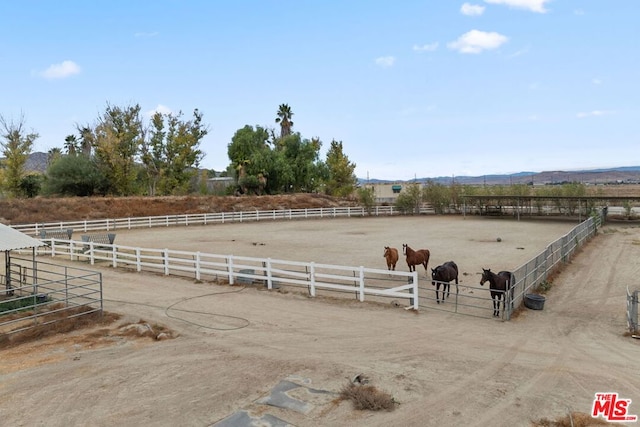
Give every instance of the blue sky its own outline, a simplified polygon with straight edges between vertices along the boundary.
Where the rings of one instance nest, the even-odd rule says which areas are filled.
[[[468,2],[450,0],[394,1],[368,0],[223,0],[47,1],[0,1],[0,114],[11,121],[23,115],[27,126],[40,134],[33,151],[43,151],[63,146],[65,136],[74,133],[76,124],[93,124],[108,104],[123,106],[140,104],[143,111],[182,111],[188,119],[197,107],[211,130],[200,147],[206,154],[202,166],[222,171],[228,165],[227,146],[236,130],[248,124],[274,127],[279,104],[291,105],[295,130],[305,138],[319,137],[323,141],[322,158],[332,139],[342,141],[345,153],[356,166],[357,177],[404,180],[419,177],[478,175],[526,171],[567,170],[639,165],[640,115],[640,3],[636,0],[479,0]]]

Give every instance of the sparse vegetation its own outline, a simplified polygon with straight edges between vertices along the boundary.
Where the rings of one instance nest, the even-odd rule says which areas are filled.
[[[95,312],[74,317],[68,317],[72,315],[79,314],[92,308],[88,307],[78,307],[60,311],[52,311],[57,308],[63,308],[62,304],[49,306],[49,308],[52,312],[41,318],[41,324],[23,331],[10,334],[6,333],[0,333],[0,349],[44,338],[49,336],[89,327],[103,325],[107,325],[119,319],[120,315],[105,313]],[[18,319],[31,313],[27,311],[20,313],[14,313],[2,318],[3,320]]]
[[[165,326],[140,320],[139,322],[120,325],[116,323],[122,316],[118,314],[107,312],[95,312],[79,315],[78,314],[91,310],[91,307],[80,307],[57,311],[62,308],[63,304],[54,304],[48,307],[52,311],[42,317],[39,325],[19,332],[11,333],[0,333],[0,350],[29,342],[38,340],[52,336],[85,329],[90,330],[85,335],[86,339],[98,341],[115,337],[150,338],[154,340],[172,338],[176,335]],[[3,320],[19,319],[32,313],[27,311],[2,316]]]
[[[354,408],[358,410],[364,410],[379,411],[381,410],[390,411],[394,410],[398,403],[395,400],[390,394],[380,390],[372,385],[366,384],[362,385],[349,382],[340,390],[340,398],[344,400],[350,400],[353,404]]]
[[[572,412],[565,416],[554,420],[550,420],[546,418],[531,422],[531,427],[586,427],[610,425],[614,425],[613,423],[609,423],[602,419],[594,418],[589,414],[576,412]]]
[[[354,200],[333,197],[321,194],[298,193],[285,195],[245,196],[241,197],[229,196],[178,196],[156,197],[94,197],[86,198],[70,197],[62,198],[6,199],[0,200],[0,223],[9,224],[20,224],[98,219],[188,214],[258,210],[321,208],[355,206],[359,204]]]
[[[552,288],[553,284],[551,281],[547,280],[543,280],[538,286],[538,291],[543,294],[547,292]]]
[[[365,209],[369,215],[371,215],[375,206],[375,196],[373,187],[369,188],[361,187],[357,189],[358,201]]]

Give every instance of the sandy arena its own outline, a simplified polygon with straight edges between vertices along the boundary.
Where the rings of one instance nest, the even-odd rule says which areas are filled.
[[[213,426],[240,425],[251,417],[264,425],[325,426],[529,426],[532,420],[554,419],[571,411],[590,413],[595,392],[618,392],[621,398],[631,399],[630,414],[640,414],[639,342],[626,335],[626,287],[640,288],[640,226],[607,224],[554,281],[542,311],[525,310],[513,320],[484,319],[425,309],[415,313],[398,307],[319,298],[314,299],[292,292],[267,291],[262,288],[221,285],[93,266],[103,274],[105,309],[134,322],[140,319],[164,325],[178,333],[178,338],[162,341],[131,339],[114,340],[110,345],[97,345],[83,338],[84,331],[0,351],[0,424],[10,426]],[[423,216],[417,217],[339,219],[160,228],[117,232],[116,244],[349,265],[386,269],[382,247],[408,245],[431,249],[430,267],[452,259],[459,264],[462,281],[477,282],[481,268],[515,269],[573,227],[577,222]],[[376,387],[391,394],[400,404],[391,412],[355,411],[350,402],[337,399],[340,389],[357,374],[365,374]],[[282,386],[294,384],[287,396],[302,405],[286,407],[271,405]],[[408,270],[401,256],[398,269]]]

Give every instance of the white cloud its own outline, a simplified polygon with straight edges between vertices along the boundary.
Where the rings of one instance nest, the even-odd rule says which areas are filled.
[[[44,71],[39,74],[46,79],[59,79],[66,78],[73,75],[78,74],[82,71],[80,68],[74,61],[66,60],[61,63],[57,64],[53,64]]]
[[[385,68],[393,66],[395,62],[396,58],[392,56],[387,56],[383,57],[379,57],[375,59],[375,63],[380,66]]]
[[[158,104],[155,108],[155,109],[145,112],[145,116],[150,118],[151,117],[156,113],[167,114],[171,114],[172,110],[168,107],[164,105],[160,104]]]
[[[419,52],[434,51],[438,48],[439,44],[438,42],[433,42],[435,43],[432,43],[421,45],[414,44],[413,49],[415,51]]]
[[[465,3],[461,6],[460,11],[461,13],[468,16],[478,16],[483,14],[484,13],[485,7],[480,5],[473,5],[469,3]]]
[[[597,85],[598,85],[602,84],[602,80],[598,78],[593,78],[592,80],[592,84]]]
[[[576,117],[578,118],[595,117],[614,114],[615,113],[614,111],[600,110],[592,110],[594,111],[586,112],[581,112],[577,113]]]
[[[582,9],[576,9],[572,12],[576,15],[580,16],[585,14],[584,10]]]
[[[498,48],[503,44],[508,41],[508,37],[505,36],[496,32],[487,32],[476,30],[472,30],[460,36],[456,41],[448,43],[447,46],[451,49],[459,51],[461,53],[480,53],[485,50],[489,50]]]
[[[492,4],[498,4],[505,5],[511,8],[522,9],[528,10],[533,12],[542,13],[546,13],[545,4],[550,2],[552,0],[483,0],[487,3]]]

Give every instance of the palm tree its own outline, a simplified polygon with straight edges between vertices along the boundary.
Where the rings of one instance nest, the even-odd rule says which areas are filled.
[[[281,133],[280,138],[283,138],[291,134],[291,129],[294,123],[291,120],[293,114],[289,105],[287,104],[280,104],[277,114],[278,117],[275,120],[275,122],[280,124],[281,129]]]
[[[76,125],[76,129],[77,129],[80,135],[80,142],[79,147],[81,150],[83,156],[87,157],[91,157],[91,153],[95,139],[94,131],[89,125],[85,126]]]
[[[77,139],[75,135],[68,135],[65,139],[65,145],[64,145],[68,155],[75,156],[77,152],[78,143]]]
[[[62,150],[59,148],[55,147],[50,149],[49,150],[47,154],[47,165],[51,165],[51,164],[62,156]]]

